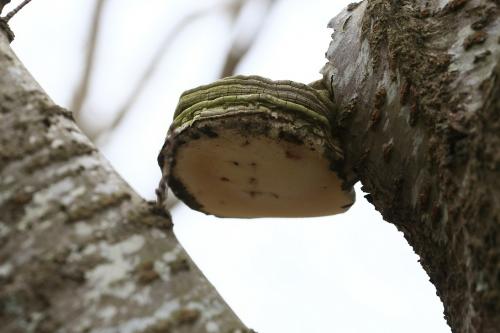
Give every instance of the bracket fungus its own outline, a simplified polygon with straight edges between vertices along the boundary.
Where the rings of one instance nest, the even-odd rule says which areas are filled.
[[[187,91],[182,94],[164,145],[158,158],[163,176],[158,192],[160,199],[165,196],[167,186],[192,209],[221,217],[253,218],[258,217],[309,217],[336,214],[346,211],[354,202],[354,192],[352,187],[346,187],[338,172],[342,166],[343,154],[338,142],[333,136],[331,123],[335,108],[326,91],[307,85],[290,81],[273,81],[257,76],[234,76]]]

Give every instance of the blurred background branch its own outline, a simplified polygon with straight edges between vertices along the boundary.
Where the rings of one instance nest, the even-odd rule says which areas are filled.
[[[236,73],[236,69],[242,60],[252,47],[262,31],[262,28],[269,15],[272,10],[273,5],[278,1],[275,0],[265,0],[263,13],[257,17],[256,28],[252,31],[250,35],[245,38],[242,38],[238,35],[233,39],[232,44],[225,58],[224,64],[221,71],[220,78],[234,75]],[[236,17],[240,14],[241,6],[238,12],[233,15]]]
[[[212,7],[200,9],[186,16],[180,21],[170,30],[166,34],[151,60],[142,74],[136,83],[134,88],[129,95],[115,113],[112,121],[106,126],[94,131],[89,131],[89,136],[92,140],[102,144],[105,139],[110,137],[112,133],[122,122],[125,117],[130,111],[146,88],[151,78],[160,65],[166,53],[171,50],[171,46],[175,39],[185,28],[198,19],[204,16],[220,10],[224,11],[230,14],[233,21],[239,13],[243,5],[247,0],[235,0],[227,3],[219,3]]]
[[[89,32],[87,45],[81,77],[74,93],[70,108],[72,111],[75,119],[82,128],[83,132],[88,133],[92,132],[90,128],[86,128],[81,121],[81,117],[82,109],[86,100],[92,80],[93,69],[95,65],[97,47],[103,13],[103,10],[106,0],[96,0],[89,28]]]
[[[257,40],[276,0],[235,0],[217,3],[210,7],[198,9],[182,18],[175,26],[167,31],[156,51],[144,70],[135,83],[133,88],[129,94],[113,114],[112,119],[103,126],[90,122],[82,121],[83,113],[86,112],[85,103],[88,97],[92,82],[94,68],[96,68],[98,44],[104,9],[106,0],[96,0],[88,32],[88,40],[82,73],[73,95],[71,106],[74,116],[80,127],[91,140],[102,146],[106,144],[113,134],[133,108],[137,101],[147,88],[149,83],[168,52],[172,52],[172,44],[180,33],[200,18],[218,11],[228,16],[232,29],[232,40],[224,58],[223,64],[218,76],[213,79],[235,75],[238,66]],[[238,27],[237,23],[240,19],[246,6],[260,2],[261,10],[251,27]],[[168,208],[172,209],[178,202],[173,193],[169,193]]]

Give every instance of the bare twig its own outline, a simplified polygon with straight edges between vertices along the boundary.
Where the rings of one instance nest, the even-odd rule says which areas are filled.
[[[77,121],[81,118],[81,113],[83,105],[87,97],[89,88],[91,82],[94,65],[96,56],[96,52],[100,27],[104,4],[107,0],[96,0],[89,33],[88,44],[86,55],[84,63],[84,68],[78,85],[75,91],[71,105],[71,109],[73,112],[74,116]]]
[[[220,4],[213,8],[213,7],[202,9],[187,16],[177,23],[173,28],[169,30],[143,73],[136,83],[135,87],[120,108],[118,109],[113,120],[109,125],[99,129],[90,135],[91,140],[98,141],[107,136],[120,125],[125,117],[133,107],[147,86],[151,78],[161,63],[163,57],[178,34],[197,19],[212,12],[220,6]],[[224,9],[233,12],[239,12],[242,5],[245,0],[236,0],[229,3],[223,3]]]
[[[10,3],[11,0],[0,0],[0,14],[2,13],[3,9],[3,7],[9,3]]]
[[[30,0],[25,0],[15,8],[4,17],[5,22],[7,22],[15,15],[25,6],[30,2],[32,1]],[[8,1],[4,1],[4,5],[10,2],[10,0]],[[2,8],[3,10],[3,5]]]

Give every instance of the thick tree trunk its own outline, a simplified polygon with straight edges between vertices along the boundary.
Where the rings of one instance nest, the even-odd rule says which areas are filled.
[[[71,113],[55,105],[30,75],[13,53],[4,30],[0,30],[0,332],[248,332],[191,261],[174,236],[168,214],[143,200],[122,180],[75,125]]]
[[[454,332],[500,332],[500,26],[498,1],[480,0],[425,1],[393,0],[370,0],[359,4],[353,4],[329,23],[335,30],[327,56],[329,61],[323,70],[325,84],[331,87],[339,108],[339,130],[342,136],[348,167],[354,169],[353,181],[361,179],[368,198],[382,214],[385,220],[396,225],[420,257],[422,263],[444,304],[446,319]]]

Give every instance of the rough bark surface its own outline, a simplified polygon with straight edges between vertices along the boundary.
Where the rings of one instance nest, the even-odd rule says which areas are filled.
[[[413,1],[370,0],[350,6],[329,23],[335,31],[327,55],[328,61],[323,70],[325,84],[331,87],[336,103],[340,106],[338,131],[341,133],[347,165],[355,171],[352,181],[361,180],[368,199],[382,214],[385,220],[397,226],[418,255],[445,306],[445,317],[454,332],[498,332],[500,325],[500,46],[500,26],[498,2],[485,0]]]
[[[76,126],[71,113],[55,105],[30,75],[11,50],[8,37],[0,30],[0,331],[7,332],[249,332],[224,302],[191,261],[174,236],[168,214],[143,200],[123,181]]]

